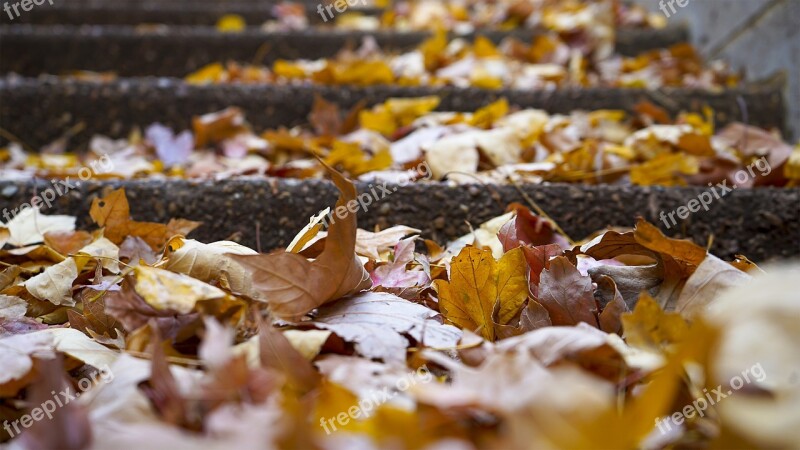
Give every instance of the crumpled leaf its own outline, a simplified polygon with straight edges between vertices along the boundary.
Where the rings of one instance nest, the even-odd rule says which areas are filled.
[[[19,247],[39,243],[44,241],[44,234],[54,232],[70,232],[74,231],[75,227],[76,218],[72,216],[60,215],[45,215],[40,212],[40,208],[29,207],[20,210],[9,222],[0,226],[0,231],[6,229],[8,233],[7,242],[8,244]]]
[[[15,296],[4,295],[0,295],[0,318],[17,318],[25,316],[27,309],[27,302],[20,298]]]
[[[333,169],[327,168],[341,194],[337,202],[335,212],[345,210],[344,217],[336,219],[330,226],[324,250],[317,259],[310,261],[299,255],[282,251],[270,254],[254,255],[229,255],[232,259],[245,267],[253,278],[254,288],[260,292],[270,305],[271,311],[276,317],[295,322],[312,310],[326,303],[367,288],[371,285],[369,276],[354,251],[355,247],[357,223],[356,214],[347,213],[345,205],[356,199],[356,190],[354,185]]]
[[[366,292],[322,307],[315,319],[311,322],[314,326],[332,331],[346,341],[355,343],[357,352],[368,358],[380,358],[389,363],[404,363],[409,340],[402,335],[408,335],[424,346],[436,348],[454,348],[461,337],[461,331],[451,325],[443,325],[437,320],[438,314],[427,308],[388,293]]]
[[[231,241],[221,241],[205,244],[194,240],[181,237],[175,237],[168,242],[165,253],[166,260],[157,266],[173,272],[184,274],[207,283],[218,283],[222,288],[259,300],[263,299],[253,287],[252,281],[244,267],[226,255],[232,254],[241,255],[257,255],[256,251]]]
[[[30,279],[25,282],[25,287],[31,295],[40,300],[48,301],[56,305],[74,306],[75,302],[72,296],[72,284],[78,276],[78,269],[74,259],[68,258],[61,262],[47,268],[40,274]]]
[[[392,262],[379,267],[370,275],[374,286],[382,286],[388,288],[404,288],[427,285],[430,281],[430,277],[424,271],[412,270],[407,270],[407,265],[414,260],[414,245],[416,238],[411,238],[405,239],[396,244]]]
[[[139,265],[134,268],[135,280],[135,291],[150,305],[157,309],[171,309],[183,314],[187,314],[193,310],[197,302],[226,297],[225,292],[215,287],[183,274],[146,266]]]
[[[689,319],[704,310],[721,295],[723,291],[740,286],[750,281],[752,277],[746,273],[712,255],[708,255],[687,280],[682,290],[675,309]]]
[[[357,254],[368,257],[374,260],[381,260],[380,254],[388,250],[406,236],[420,233],[420,230],[402,225],[397,225],[378,232],[372,232],[360,229],[357,230],[355,250]]]

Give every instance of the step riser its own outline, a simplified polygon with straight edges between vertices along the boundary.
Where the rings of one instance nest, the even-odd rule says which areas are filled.
[[[55,200],[53,207],[45,210],[46,214],[63,213],[77,216],[81,226],[89,226],[88,210],[93,197],[101,194],[103,186],[125,186],[135,220],[165,222],[174,216],[205,222],[192,236],[206,242],[224,239],[239,233],[243,244],[255,247],[258,226],[262,250],[284,247],[307,222],[310,216],[335,203],[337,193],[332,184],[324,181],[273,180],[250,181],[240,180],[194,183],[182,180],[169,183],[158,181],[97,182],[90,180]],[[772,189],[737,190],[711,204],[709,211],[700,210],[666,232],[672,235],[684,235],[703,245],[713,233],[712,252],[727,259],[741,253],[756,261],[797,256],[800,249],[800,189]],[[525,202],[514,186],[452,186],[439,183],[406,186],[387,196],[377,199],[363,211],[359,211],[359,226],[365,229],[403,224],[422,229],[424,236],[442,243],[469,232],[468,221],[474,226],[503,212],[509,202]],[[701,188],[679,188],[557,185],[523,186],[524,191],[574,238],[581,238],[608,225],[631,226],[638,214],[664,229],[660,216],[661,211],[669,213],[705,191]],[[51,186],[48,182],[24,183],[0,182],[0,211],[17,207]],[[370,186],[360,182],[359,192],[369,192]]]
[[[168,79],[125,80],[109,84],[62,82],[43,82],[32,79],[0,78],[0,122],[4,128],[34,147],[44,145],[61,136],[66,129],[82,121],[87,128],[72,142],[86,142],[94,134],[104,134],[116,137],[126,136],[134,125],[145,126],[158,122],[180,130],[190,128],[191,117],[237,105],[244,110],[247,118],[257,131],[282,126],[292,126],[306,123],[316,92],[346,109],[364,99],[369,105],[381,102],[391,97],[437,95],[443,98],[439,110],[472,111],[501,97],[506,97],[512,105],[545,109],[554,113],[568,113],[577,109],[622,109],[631,111],[638,102],[648,100],[675,114],[681,110],[701,111],[705,104],[713,107],[719,125],[743,119],[739,100],[746,104],[750,124],[784,129],[784,101],[780,89],[765,87],[750,87],[716,94],[703,91],[679,90],[659,92],[624,89],[563,90],[544,92],[442,88],[408,88],[384,86],[357,89],[332,86],[300,87],[222,85],[218,86],[191,86]]]

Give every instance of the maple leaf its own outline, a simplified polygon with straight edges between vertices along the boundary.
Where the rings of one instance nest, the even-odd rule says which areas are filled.
[[[166,242],[170,238],[177,234],[186,235],[199,226],[200,222],[195,222],[183,220],[172,220],[167,225],[149,222],[137,222],[132,220],[130,216],[130,209],[124,187],[113,191],[103,198],[95,198],[92,203],[90,211],[90,216],[99,226],[104,227],[104,236],[117,245],[121,244],[127,236],[138,236],[154,249],[160,249]]]
[[[347,213],[332,223],[329,230],[324,251],[312,262],[297,254],[282,251],[269,254],[253,255],[227,255],[247,269],[253,278],[253,287],[260,292],[270,305],[272,313],[277,317],[285,320],[296,321],[312,310],[326,303],[356,292],[369,288],[371,284],[368,274],[355,253],[357,218],[355,213]],[[353,184],[336,171],[326,166],[330,175],[340,192],[335,211],[339,212],[356,199],[356,190]]]
[[[465,329],[473,331],[478,330],[482,336],[491,341],[495,340],[495,310],[498,311],[497,324],[504,325],[509,323],[519,312],[528,296],[527,266],[521,249],[512,250],[501,257],[500,261],[495,261],[491,251],[467,246],[451,261],[450,281],[435,280],[434,284],[439,294],[440,307],[444,316],[450,321]]]

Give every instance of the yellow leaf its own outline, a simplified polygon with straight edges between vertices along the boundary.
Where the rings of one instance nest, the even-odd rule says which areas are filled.
[[[476,56],[480,58],[488,57],[492,57],[500,55],[500,53],[492,41],[487,38],[483,36],[478,36],[475,40],[473,47],[473,51]]]
[[[503,80],[499,78],[495,77],[491,75],[486,71],[479,68],[474,72],[470,75],[470,81],[473,87],[477,88],[486,89],[499,89],[503,87]]]
[[[149,304],[157,309],[172,309],[182,314],[187,314],[193,310],[197,302],[207,300],[222,298],[226,296],[225,292],[215,287],[200,281],[187,275],[176,273],[161,269],[139,265],[134,268],[136,282],[134,287],[136,292]]]
[[[494,341],[495,333],[492,317],[497,296],[496,273],[496,262],[490,250],[474,248],[470,246],[465,248],[451,261],[450,283],[440,280],[435,281],[435,285],[439,293],[440,307],[444,316],[449,320],[462,328],[478,332],[487,340]]]
[[[235,14],[228,14],[221,17],[218,21],[216,25],[217,31],[222,32],[239,32],[243,31],[246,27],[246,23],[243,17]]]
[[[224,67],[219,63],[213,63],[203,67],[200,69],[186,76],[185,81],[191,84],[200,84],[219,82],[225,72]]]
[[[387,108],[380,106],[370,110],[363,110],[359,112],[359,121],[362,128],[375,131],[387,136],[391,135],[396,131],[397,127],[394,116],[392,114]]]
[[[420,45],[419,50],[423,55],[425,64],[427,70],[432,71],[438,67],[439,61],[446,49],[448,44],[447,33],[443,28],[438,28],[434,36],[424,42]]]
[[[498,269],[497,280],[497,300],[499,305],[498,324],[504,325],[509,324],[514,317],[518,314],[528,296],[529,285],[528,278],[528,268],[523,251],[519,246],[503,255],[499,261],[497,268]]]
[[[359,143],[351,142],[346,142],[335,140],[332,151],[324,161],[331,166],[340,166],[352,176],[358,176],[367,172],[386,169],[391,166],[392,162],[391,155],[388,149],[380,149],[373,157],[368,159],[365,152]]]
[[[447,319],[463,328],[473,331],[480,329],[480,334],[488,340],[494,340],[496,335],[495,323],[492,317],[496,308],[499,312],[499,325],[508,324],[519,312],[528,296],[527,264],[521,249],[517,248],[503,255],[499,262],[495,261],[491,250],[467,246],[451,261],[450,281],[436,280],[435,286],[439,294],[440,308]]]
[[[157,267],[177,273],[181,273],[207,283],[217,282],[222,287],[236,294],[240,294],[256,300],[263,300],[257,291],[253,289],[252,282],[244,268],[227,256],[227,254],[254,255],[258,252],[231,241],[221,241],[207,244],[178,236],[170,240],[165,251],[166,260]]]
[[[494,122],[508,114],[509,108],[508,101],[504,98],[503,98],[477,110],[469,121],[469,124],[476,127],[484,128],[488,128],[492,126]]]
[[[273,66],[273,70],[276,75],[281,76],[288,78],[305,78],[307,75],[306,70],[298,64],[293,63],[289,61],[283,60],[276,60]]]
[[[674,186],[687,184],[678,174],[691,175],[697,174],[699,170],[699,164],[696,158],[690,155],[677,153],[675,154],[660,154],[653,159],[631,169],[630,175],[632,184],[647,186],[651,185]]]
[[[401,126],[405,126],[409,125],[418,118],[423,116],[434,110],[440,103],[441,99],[436,96],[425,96],[427,97],[407,98],[390,98],[384,104],[387,110],[392,114],[396,121]]]
[[[305,248],[306,244],[316,237],[323,225],[322,222],[324,217],[330,213],[330,207],[327,207],[316,215],[311,217],[308,225],[305,226],[295,237],[287,247],[286,251],[292,253],[299,253]]]
[[[426,96],[428,97],[410,98],[390,98],[384,104],[377,105],[370,110],[362,110],[359,114],[360,125],[364,128],[379,132],[384,135],[388,136],[392,134],[400,127],[407,126],[417,119],[427,114],[435,109],[440,104],[440,98],[435,96]]]
[[[649,350],[664,351],[664,347],[681,342],[688,332],[687,322],[677,313],[668,313],[663,311],[655,300],[644,291],[639,298],[636,306],[633,312],[622,314],[623,328],[628,345]]]
[[[357,61],[347,64],[334,66],[333,71],[334,83],[339,84],[352,84],[362,86],[367,86],[381,84],[392,84],[394,81],[394,74],[391,68],[384,61]]]

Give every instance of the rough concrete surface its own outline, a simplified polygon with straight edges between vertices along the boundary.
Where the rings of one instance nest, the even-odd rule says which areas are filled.
[[[242,107],[250,123],[258,130],[305,123],[316,93],[346,109],[363,100],[369,105],[394,97],[436,95],[443,98],[439,110],[472,111],[502,97],[507,98],[512,105],[545,109],[553,113],[568,113],[575,109],[589,110],[611,108],[631,111],[638,102],[646,100],[659,105],[674,114],[681,110],[700,111],[706,104],[715,110],[717,123],[721,125],[740,119],[740,99],[748,105],[752,123],[768,127],[781,125],[785,113],[781,91],[769,86],[752,86],[720,92],[679,89],[665,89],[654,91],[635,89],[567,89],[547,91],[491,90],[453,88],[380,86],[361,88],[303,85],[294,86],[238,85],[191,86],[174,79],[123,79],[108,84],[67,81],[56,79],[43,80],[13,77],[0,78],[0,125],[32,146],[44,145],[59,137],[72,126],[83,123],[84,128],[72,141],[73,145],[85,143],[96,133],[114,136],[126,136],[133,126],[145,126],[158,122],[179,129],[190,128],[192,116],[215,111],[231,106]]]
[[[81,226],[89,225],[88,211],[93,198],[101,194],[104,188],[125,186],[134,219],[163,222],[176,217],[202,221],[204,225],[191,235],[206,242],[232,237],[249,246],[256,246],[256,230],[260,231],[259,239],[263,251],[285,246],[307,222],[310,216],[335,203],[336,191],[331,182],[319,180],[229,180],[220,182],[170,181],[81,182],[78,188],[57,199],[53,207],[44,212],[77,215]],[[696,212],[667,232],[673,235],[690,237],[703,246],[713,234],[712,252],[728,259],[739,252],[756,261],[800,256],[800,189],[763,189],[736,190],[711,205],[709,211]],[[394,193],[378,199],[359,212],[359,226],[366,229],[402,224],[420,228],[425,236],[441,243],[469,232],[469,223],[474,227],[486,220],[502,213],[510,202],[526,203],[515,186],[451,185],[444,183],[419,183],[399,188],[387,186]],[[523,191],[552,217],[576,240],[608,226],[631,226],[639,214],[664,229],[664,223],[659,220],[660,211],[670,212],[703,192],[703,188],[677,188],[547,184],[522,186]],[[45,182],[33,183],[0,181],[0,208],[16,208],[50,185]],[[360,182],[359,190],[366,193],[371,187]]]

